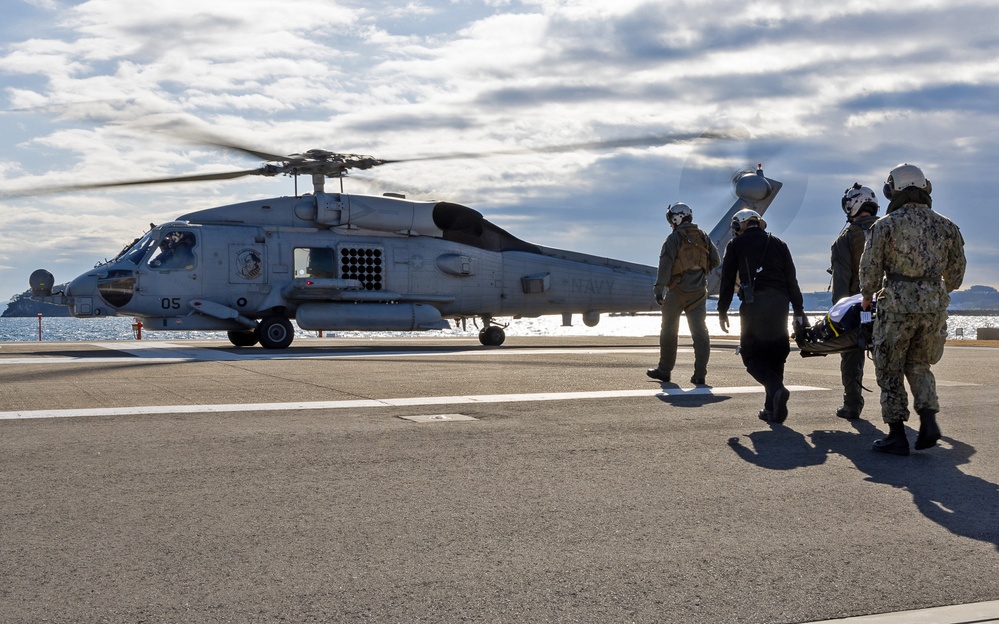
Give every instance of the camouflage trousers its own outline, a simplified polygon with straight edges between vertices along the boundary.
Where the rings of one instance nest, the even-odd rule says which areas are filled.
[[[906,313],[878,312],[874,327],[874,358],[877,382],[881,390],[882,417],[885,423],[905,422],[909,415],[904,379],[908,381],[913,397],[914,408],[918,412],[922,410],[940,411],[934,376],[930,367],[941,359],[946,339],[946,312],[932,313]]]
[[[681,314],[686,314],[688,326],[691,333],[694,351],[694,377],[705,377],[710,353],[709,333],[706,324],[706,306],[707,296],[705,290],[689,293],[683,292],[677,289],[671,289],[665,294],[662,306],[662,317],[660,337],[660,357],[658,367],[660,371],[671,372],[675,364],[677,355],[679,323]]]

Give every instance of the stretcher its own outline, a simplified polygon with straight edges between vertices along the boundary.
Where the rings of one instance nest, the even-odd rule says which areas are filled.
[[[795,322],[793,336],[802,357],[823,356],[857,350],[871,351],[873,344],[873,314],[863,316],[861,308],[862,296],[858,294],[838,301],[830,308],[827,314],[809,326],[807,319],[804,325]]]

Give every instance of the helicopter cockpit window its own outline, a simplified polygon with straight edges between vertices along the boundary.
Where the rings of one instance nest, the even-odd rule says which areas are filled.
[[[136,265],[140,263],[147,253],[149,249],[155,245],[155,238],[152,233],[148,233],[138,241],[134,243],[121,254],[121,259],[128,261]]]
[[[164,235],[158,249],[149,261],[149,266],[154,269],[169,270],[189,270],[196,267],[196,258],[194,251],[197,242],[195,234],[190,231],[173,231]]]

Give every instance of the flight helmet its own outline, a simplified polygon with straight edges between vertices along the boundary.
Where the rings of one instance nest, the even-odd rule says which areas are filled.
[[[731,226],[733,231],[736,235],[740,234],[750,225],[755,221],[761,229],[766,229],[766,223],[759,213],[750,209],[742,209],[735,213],[732,219]]]
[[[872,215],[876,215],[878,211],[878,204],[876,196],[873,190],[856,182],[852,187],[847,189],[844,194],[841,201],[841,205],[844,212],[848,217],[854,217],[862,210],[868,210]]]
[[[910,187],[914,187],[925,190],[928,194],[932,192],[932,186],[930,182],[919,167],[906,163],[901,163],[894,168],[888,175],[883,191],[887,199],[892,199],[892,193],[903,190]]]
[[[685,222],[692,222],[692,210],[688,205],[682,202],[676,202],[669,205],[666,216],[668,222],[675,227]]]

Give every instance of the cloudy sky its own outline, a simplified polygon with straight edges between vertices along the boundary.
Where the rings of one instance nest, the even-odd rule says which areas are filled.
[[[998,223],[994,197],[999,157],[999,5],[992,0],[910,0],[902,5],[864,0],[817,3],[770,1],[515,0],[386,2],[375,0],[183,0],[137,3],[127,0],[8,0],[0,27],[0,191],[255,168],[259,163],[248,156],[185,142],[155,128],[172,119],[267,153],[288,154],[316,148],[392,159],[463,152],[478,153],[734,129],[741,137],[638,148],[545,152],[388,165],[345,180],[346,192],[402,191],[415,198],[447,200],[472,206],[512,233],[536,243],[654,265],[666,230],[663,211],[672,200],[689,202],[700,225],[710,229],[732,202],[729,180],[733,172],[762,162],[767,175],[786,183],[767,215],[771,230],[789,243],[804,291],[827,289],[830,244],[846,222],[838,204],[844,190],[856,180],[879,191],[888,171],[903,160],[920,165],[934,184],[934,208],[956,221],[964,233],[969,264],[965,284],[999,285]],[[56,194],[0,200],[0,304],[26,288],[31,271],[44,266],[65,282],[118,251],[150,226],[189,211],[249,199],[294,194],[291,178],[251,178],[231,181]]]

